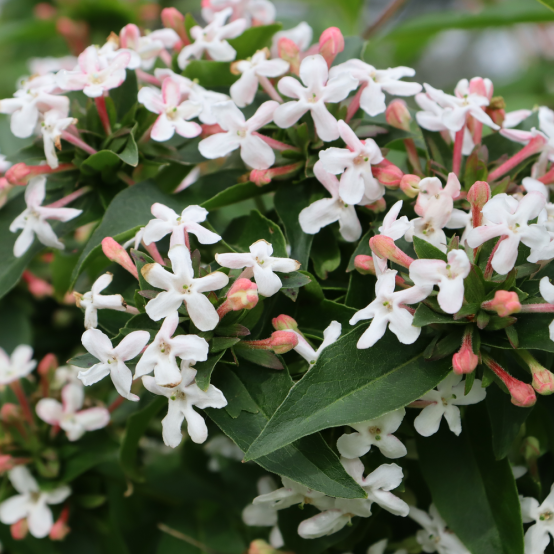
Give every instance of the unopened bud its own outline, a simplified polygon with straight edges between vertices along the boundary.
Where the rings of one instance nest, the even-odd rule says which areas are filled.
[[[14,540],[23,540],[27,535],[29,530],[27,520],[26,518],[23,518],[18,521],[10,526],[10,531],[11,535]]]
[[[33,11],[36,18],[42,20],[51,20],[55,18],[57,14],[57,9],[53,6],[45,2],[41,2],[35,6]]]
[[[410,198],[414,198],[418,195],[420,191],[419,186],[421,179],[419,176],[411,174],[404,174],[400,182],[400,188],[404,193],[404,194]]]
[[[554,375],[549,370],[544,367],[526,350],[522,349],[518,349],[516,352],[526,363],[533,377],[532,385],[536,392],[542,395],[549,395],[554,393]]]
[[[505,119],[506,113],[504,109],[495,109],[488,107],[487,107],[485,111],[493,121],[496,124],[500,127],[502,127]]]
[[[220,125],[216,123],[217,124],[202,124],[201,126],[202,130],[201,134],[201,138],[205,138],[215,134],[226,132],[220,127]]]
[[[27,284],[29,291],[35,298],[39,299],[54,295],[54,289],[52,285],[46,281],[36,276],[29,271],[25,270],[22,276],[23,279]]]
[[[288,352],[297,346],[299,341],[298,337],[295,332],[287,331],[274,331],[271,336],[271,350],[276,354],[283,354]]]
[[[366,208],[376,214],[384,212],[387,208],[385,199],[383,198],[382,198],[370,204],[365,205],[365,209]]]
[[[262,186],[270,183],[275,178],[282,178],[291,176],[302,168],[304,164],[303,162],[296,162],[296,163],[284,166],[275,167],[264,170],[252,170],[249,177],[249,180],[259,186]]]
[[[49,538],[52,540],[57,540],[59,541],[64,539],[70,531],[70,529],[67,523],[69,516],[69,507],[66,505],[63,509],[57,521],[53,525],[49,534]]]
[[[56,356],[52,353],[47,353],[42,359],[39,363],[37,370],[40,376],[48,376],[53,370],[57,369],[58,365],[58,361]]]
[[[411,264],[414,260],[397,247],[392,238],[382,235],[378,235],[373,237],[368,241],[371,249],[378,257],[387,259],[397,264],[406,268],[409,268]]]
[[[483,361],[495,374],[503,383],[508,390],[511,396],[511,402],[515,405],[521,407],[532,407],[536,402],[536,395],[532,386],[522,382],[508,374],[500,365],[487,355],[482,355]]]
[[[376,275],[375,265],[372,256],[364,255],[357,255],[354,260],[354,265],[357,270],[362,274],[367,275],[367,274]]]
[[[336,27],[329,27],[321,35],[319,41],[319,54],[326,60],[328,67],[330,67],[336,56],[344,50],[345,41],[341,31]]]
[[[470,80],[469,85],[469,90],[470,94],[475,94],[486,97],[490,100],[492,97],[493,91],[492,82],[490,87],[487,87],[487,83],[485,81],[482,77],[475,77]]]
[[[404,175],[401,169],[392,163],[385,159],[377,164],[372,166],[372,174],[379,182],[385,186],[395,188],[399,186]]]
[[[394,99],[388,106],[385,113],[387,123],[393,127],[409,132],[410,130],[410,123],[412,118],[405,101],[400,99]]]
[[[274,548],[264,540],[259,539],[252,542],[249,547],[247,554],[279,554],[279,551]]]
[[[244,309],[252,309],[257,305],[259,297],[258,296],[258,288],[256,284],[248,279],[242,278],[235,281],[227,293],[227,300],[232,311],[236,311]]]
[[[12,403],[4,403],[0,409],[0,416],[1,420],[5,423],[11,423],[20,422],[22,419],[22,413],[20,407]]]
[[[486,310],[490,311],[494,311],[501,317],[506,317],[514,313],[520,312],[522,307],[517,293],[503,290],[500,290],[496,292],[493,300],[487,301],[482,303],[481,307]]]
[[[5,472],[9,471],[14,468],[17,465],[15,457],[14,459],[11,455],[1,455],[0,453],[0,475],[4,474]]]
[[[70,49],[74,55],[78,55],[85,49],[89,42],[89,27],[87,23],[83,21],[76,21],[64,16],[59,18],[56,23],[56,27],[58,32],[66,41]]]
[[[13,185],[17,185],[22,186],[26,185],[31,175],[31,166],[26,166],[28,165],[23,162],[15,164],[6,171],[5,176],[9,183]]]
[[[190,44],[189,38],[187,34],[184,22],[185,20],[184,16],[174,7],[163,8],[161,12],[161,19],[164,27],[172,29],[178,34],[183,46]]]
[[[277,317],[272,319],[272,324],[275,330],[279,331],[288,330],[293,330],[298,332],[298,325],[296,321],[291,317],[285,314],[281,314],[281,315]]]
[[[454,372],[459,375],[471,373],[475,370],[479,362],[479,357],[473,352],[472,341],[472,331],[470,327],[464,334],[462,345],[459,351],[453,355],[452,360]]]
[[[297,44],[293,40],[283,37],[279,39],[277,46],[278,52],[278,57],[288,62],[290,67],[290,71],[298,76],[300,65],[300,50]]]
[[[491,198],[491,191],[488,183],[481,181],[476,181],[469,190],[467,194],[467,199],[471,205],[473,228],[478,227],[482,225],[483,219],[482,210],[484,206]]]
[[[130,273],[138,280],[138,272],[136,267],[126,250],[116,241],[111,237],[107,237],[102,240],[102,249],[106,257],[110,260],[120,265]]]

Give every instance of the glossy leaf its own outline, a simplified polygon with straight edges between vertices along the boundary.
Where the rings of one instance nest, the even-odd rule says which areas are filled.
[[[447,260],[447,255],[430,243],[414,235],[413,240],[414,249],[419,259],[438,259],[443,261]]]

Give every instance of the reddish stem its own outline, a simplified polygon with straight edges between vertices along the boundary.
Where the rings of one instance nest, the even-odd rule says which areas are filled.
[[[111,413],[112,413],[124,402],[125,398],[120,396],[118,398],[111,403],[108,407],[108,411]]]
[[[520,313],[554,313],[554,304],[544,303],[538,303],[536,304],[522,304],[521,307]]]
[[[419,157],[416,146],[414,140],[410,138],[411,139],[405,139],[404,142],[408,158],[411,164],[414,171],[418,176],[423,177],[424,175],[420,162]]]
[[[452,170],[455,175],[459,176],[461,168],[462,160],[462,154],[463,144],[465,129],[465,123],[464,126],[456,133],[454,142],[453,157],[453,163]]]
[[[57,208],[64,207],[78,198],[86,194],[92,190],[92,187],[86,186],[82,188],[77,190],[63,198],[50,204],[44,207]]]
[[[164,260],[160,254],[155,243],[154,242],[148,245],[144,244],[144,242],[142,243],[147,251],[153,259],[153,260],[161,265],[165,265],[165,261]]]
[[[97,150],[96,150],[87,144],[81,139],[73,134],[66,131],[62,131],[61,136],[62,139],[72,144],[86,152],[92,155],[97,153]]]
[[[15,380],[10,385],[22,409],[23,414],[29,425],[34,426],[34,417],[26,396],[21,385],[19,380]]]
[[[95,102],[97,109],[98,114],[102,123],[106,135],[111,135],[111,126],[107,110],[105,96],[101,96],[96,98],[95,97]]]
[[[300,152],[300,148],[289,145],[264,135],[257,132],[253,132],[252,134],[260,138],[273,149],[279,151],[291,150],[293,151]]]
[[[172,64],[172,57],[170,53],[166,50],[165,49],[160,52],[159,56],[164,63],[170,68],[171,68]]]
[[[271,99],[283,104],[283,100],[271,82],[267,77],[258,75],[258,79],[260,84],[264,91],[268,94]]]
[[[481,144],[482,138],[483,123],[479,121],[475,120],[474,119],[473,126],[473,140],[475,145],[477,145]]]
[[[553,164],[549,171],[539,178],[537,179],[541,182],[548,185],[554,183],[554,164]]]
[[[138,79],[158,87],[161,87],[161,83],[159,79],[152,75],[146,72],[139,68],[138,67],[135,71]]]
[[[349,123],[354,116],[358,110],[360,106],[360,101],[363,90],[367,87],[367,83],[363,83],[358,90],[356,94],[352,99],[348,107],[345,122]]]
[[[489,174],[488,179],[489,183],[494,181],[501,177],[529,157],[539,152],[543,147],[546,141],[541,135],[537,135],[520,151]]]
[[[492,251],[487,262],[487,264],[484,273],[484,279],[486,280],[490,280],[492,276],[493,272],[492,264],[492,260],[501,242],[508,237],[507,235],[503,235],[498,241]]]

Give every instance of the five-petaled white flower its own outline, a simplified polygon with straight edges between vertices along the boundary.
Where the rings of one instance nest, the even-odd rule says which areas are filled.
[[[365,87],[360,96],[360,106],[366,113],[372,117],[386,111],[385,92],[398,96],[412,96],[422,91],[422,86],[418,83],[401,81],[405,77],[412,77],[416,74],[414,69],[402,66],[382,70],[378,70],[374,67],[358,59],[352,59],[333,67],[330,71],[331,77],[347,72],[359,81],[359,84]]]
[[[396,437],[392,434],[398,429],[405,415],[405,409],[401,408],[375,419],[348,425],[357,431],[356,432],[342,435],[337,442],[337,448],[342,457],[349,458],[358,458],[364,455],[370,450],[373,445],[377,447],[383,455],[389,458],[399,458],[407,455],[407,450],[403,443]]]
[[[127,306],[123,298],[120,294],[106,295],[99,294],[109,286],[113,279],[113,274],[107,272],[96,280],[93,284],[90,291],[84,294],[73,292],[78,307],[84,308],[85,312],[85,316],[84,325],[86,329],[96,328],[98,324],[98,315],[97,313],[99,309],[110,309],[118,311],[126,311]]]
[[[141,36],[140,30],[135,24],[128,24],[120,30],[120,48],[130,51],[132,55],[131,61],[128,65],[129,69],[136,69],[140,67],[145,70],[150,70],[154,65],[158,57],[164,50],[173,48],[181,40],[173,29],[166,28],[153,31],[146,35]]]
[[[447,313],[453,314],[459,311],[462,306],[464,295],[464,280],[468,275],[471,268],[471,264],[464,250],[451,250],[447,256],[447,262],[436,259],[423,259],[415,260],[410,266],[409,271],[410,277],[416,286],[424,287],[438,285],[439,291],[437,299],[440,307]]]
[[[417,531],[416,536],[416,540],[422,547],[423,551],[429,553],[438,552],[438,554],[469,554],[469,552],[455,534],[447,528],[445,522],[440,515],[434,505],[430,505],[429,513],[410,505],[409,517],[422,526],[422,530]]]
[[[379,234],[391,238],[395,241],[401,238],[407,231],[410,225],[408,218],[405,216],[398,218],[401,208],[402,210],[403,201],[399,199],[389,210],[383,220],[383,224],[378,228]]]
[[[501,241],[496,249],[491,262],[493,269],[501,275],[506,275],[514,266],[517,258],[520,241],[532,249],[541,247],[544,243],[549,241],[548,233],[539,225],[529,225],[528,221],[535,219],[545,207],[546,201],[545,197],[537,192],[530,192],[519,201],[515,198],[504,193],[499,194],[490,199],[485,205],[482,210],[485,221],[484,225],[478,227],[469,232],[466,241],[469,247],[474,248],[493,238],[501,237]]]
[[[70,117],[66,117],[55,110],[50,110],[45,114],[44,119],[41,125],[41,130],[43,138],[45,156],[48,164],[52,169],[56,169],[59,165],[56,149],[61,150],[61,140],[62,132],[71,125],[75,124],[77,120]]]
[[[339,139],[339,132],[336,119],[328,110],[324,103],[336,103],[345,99],[351,91],[357,87],[358,81],[346,72],[329,79],[328,64],[320,54],[305,57],[300,66],[300,78],[304,86],[296,79],[292,77],[283,77],[278,84],[279,91],[285,96],[298,100],[287,102],[279,106],[275,112],[274,121],[280,128],[288,128],[295,124],[306,112],[311,112],[317,133],[322,140],[327,142]]]
[[[268,25],[274,22],[276,13],[275,6],[268,0],[204,0],[202,4],[202,16],[206,21],[211,22],[217,12],[228,8],[232,9],[231,21],[242,18],[246,20],[249,25]]]
[[[142,381],[146,389],[154,394],[168,397],[168,412],[162,423],[164,443],[168,446],[174,448],[179,445],[182,439],[181,425],[186,418],[188,433],[193,442],[200,444],[207,440],[208,432],[204,419],[193,409],[195,406],[201,409],[210,408],[222,408],[227,405],[227,401],[221,391],[214,386],[210,384],[206,391],[201,390],[195,382],[196,370],[190,367],[191,360],[183,360],[181,364],[181,383],[174,387],[162,387],[156,384],[156,379],[151,376],[143,376]]]
[[[178,313],[174,312],[165,319],[159,331],[152,342],[146,349],[136,367],[135,379],[143,376],[154,371],[155,383],[161,387],[175,387],[181,383],[181,372],[178,366],[176,358],[198,361],[203,361],[207,359],[209,346],[205,339],[194,335],[180,335],[173,337],[179,323]]]
[[[194,41],[193,43],[184,47],[179,54],[178,59],[179,68],[183,69],[190,58],[201,59],[205,52],[209,55],[212,60],[227,62],[234,60],[236,56],[236,50],[225,40],[237,37],[246,29],[247,23],[245,19],[237,19],[225,25],[226,21],[232,13],[232,9],[228,8],[214,14],[212,21],[203,29],[199,26],[195,26],[190,29],[190,34]]]
[[[306,234],[317,234],[324,227],[338,221],[339,223],[339,230],[345,241],[354,242],[360,238],[362,230],[354,205],[347,204],[339,197],[340,187],[339,181],[336,176],[330,173],[323,168],[322,161],[318,160],[315,164],[313,170],[316,177],[327,190],[331,194],[331,198],[324,198],[316,201],[301,211],[299,215],[299,222],[302,229]],[[364,199],[360,202],[364,204]],[[371,202],[365,202],[367,204]]]
[[[276,109],[279,104],[274,101],[264,102],[250,119],[246,121],[243,114],[231,100],[214,105],[212,109],[218,123],[225,133],[217,133],[206,138],[199,143],[198,147],[201,153],[205,158],[212,159],[223,157],[240,147],[240,154],[245,164],[255,169],[267,169],[275,163],[275,155],[271,147],[267,144],[255,132],[272,121]]]
[[[431,404],[425,406],[414,422],[414,427],[419,434],[426,437],[433,435],[438,431],[442,417],[444,416],[450,429],[454,434],[458,435],[462,432],[460,411],[457,406],[475,404],[485,399],[486,389],[482,387],[480,379],[475,379],[470,392],[465,395],[465,382],[461,382],[462,376],[452,372],[442,381],[437,386],[437,390],[431,390],[422,396],[420,400]]]
[[[22,257],[33,243],[35,235],[43,245],[64,250],[64,244],[60,242],[50,225],[46,220],[51,219],[66,222],[80,215],[82,210],[71,208],[54,208],[41,205],[45,197],[45,190],[46,178],[41,175],[30,180],[25,191],[25,200],[27,207],[11,224],[9,229],[12,233],[22,229],[21,233],[15,242],[13,251],[15,257]]]
[[[344,149],[333,147],[320,152],[319,156],[325,170],[336,175],[341,174],[339,193],[343,201],[349,204],[358,204],[365,197],[368,203],[372,203],[380,199],[384,194],[384,188],[373,175],[371,166],[383,161],[383,157],[379,148],[373,139],[360,140],[348,124],[341,120],[338,124],[338,131],[348,148]]]
[[[524,538],[526,554],[543,554],[550,541],[550,537],[554,537],[554,484],[550,492],[541,505],[535,498],[529,497],[520,497],[522,517],[524,523],[534,522],[527,530]]]
[[[328,327],[323,331],[323,340],[317,350],[313,348],[302,334],[291,329],[286,332],[294,333],[298,338],[298,344],[294,348],[295,351],[307,361],[310,365],[314,365],[317,361],[324,349],[336,342],[339,338],[341,333],[342,327],[340,323],[336,321],[332,321]]]
[[[132,372],[124,363],[139,355],[150,339],[150,334],[146,331],[134,331],[128,335],[114,348],[108,336],[97,329],[89,329],[82,335],[82,344],[90,354],[100,361],[87,370],[79,372],[78,377],[86,386],[94,384],[109,375],[118,393],[128,400],[138,401],[139,397],[130,392],[132,381]]]
[[[160,293],[146,305],[146,311],[150,318],[157,321],[170,315],[179,309],[183,302],[186,306],[188,314],[195,326],[202,331],[208,331],[214,329],[219,321],[219,317],[214,306],[203,293],[220,289],[226,286],[229,280],[228,275],[217,271],[195,279],[189,250],[183,245],[177,245],[169,250],[168,256],[172,264],[173,273],[168,272],[158,263],[144,265],[141,271],[144,278],[151,285],[165,291]]]
[[[420,334],[421,328],[412,326],[413,316],[404,305],[419,302],[428,296],[432,289],[431,287],[420,287],[416,286],[400,291],[394,292],[397,271],[388,269],[378,277],[375,289],[376,299],[365,308],[357,312],[350,320],[351,326],[362,320],[373,319],[369,327],[360,338],[357,344],[357,348],[364,349],[373,346],[384,334],[388,326],[402,344],[411,344],[416,341]]]
[[[131,61],[131,53],[123,50],[110,60],[106,56],[102,56],[96,46],[91,45],[80,54],[78,60],[78,68],[71,71],[61,70],[57,75],[57,84],[61,89],[74,91],[82,90],[84,94],[92,98],[100,97],[108,90],[119,87],[126,78],[126,69]]]
[[[188,121],[201,113],[203,105],[189,100],[181,101],[181,92],[180,85],[171,78],[167,78],[163,81],[161,93],[158,89],[151,87],[143,87],[138,94],[138,101],[144,105],[148,110],[159,115],[151,130],[151,138],[156,141],[166,141],[173,137],[175,132],[181,136],[188,138],[196,137],[202,132],[202,128],[197,123]]]
[[[231,72],[242,75],[230,88],[231,97],[237,106],[244,107],[251,104],[254,100],[259,84],[266,85],[269,83],[268,78],[272,78],[284,75],[289,70],[289,63],[279,58],[275,59],[269,59],[270,55],[269,49],[265,48],[256,52],[250,59],[234,62],[231,67]]]
[[[185,208],[179,216],[173,209],[159,203],[154,203],[151,208],[151,213],[157,219],[150,220],[144,229],[141,239],[147,245],[160,240],[171,232],[170,247],[180,244],[186,244],[185,237],[185,233],[193,233],[201,244],[213,244],[221,240],[220,236],[199,224],[206,220],[208,213],[206,209],[196,205],[191,205]]]
[[[95,407],[83,410],[82,409],[84,401],[84,387],[80,384],[68,384],[64,386],[61,393],[62,399],[62,403],[52,398],[43,398],[36,404],[36,413],[42,420],[51,425],[58,426],[65,431],[67,438],[71,441],[76,441],[88,431],[92,431],[106,427],[110,421],[110,413],[105,407]]]
[[[33,349],[27,345],[20,345],[15,348],[10,356],[0,347],[0,386],[6,385],[12,382],[28,375],[36,367],[37,362],[32,360],[33,354]]]
[[[295,260],[288,258],[280,258],[272,257],[273,249],[273,245],[262,239],[252,244],[249,249],[251,253],[232,253],[216,254],[215,259],[221,266],[233,269],[244,268],[251,268],[251,272],[247,271],[249,277],[253,275],[257,285],[259,293],[267,297],[271,296],[277,293],[282,286],[281,280],[273,271],[287,273],[295,271],[300,268],[300,263]]]
[[[18,494],[9,498],[0,504],[0,521],[7,525],[13,524],[26,517],[29,531],[34,538],[43,538],[48,535],[54,523],[53,516],[48,504],[60,504],[70,495],[71,489],[67,486],[63,486],[47,491],[41,491],[36,481],[27,468],[23,466],[17,466],[8,473],[10,481]]]

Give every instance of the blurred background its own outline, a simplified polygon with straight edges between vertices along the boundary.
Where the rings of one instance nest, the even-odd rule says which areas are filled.
[[[277,9],[277,19],[287,29],[305,20],[313,27],[315,39],[328,26],[339,26],[344,35],[358,35],[368,39],[364,55],[365,60],[378,68],[406,65],[416,68],[416,79],[450,92],[460,78],[477,76],[488,77],[494,81],[496,94],[505,97],[508,111],[541,104],[554,106],[554,13],[537,0],[273,0]],[[126,23],[133,22],[144,28],[158,28],[160,9],[173,5],[184,13],[190,12],[200,21],[200,0],[53,0],[46,2],[31,0],[0,0],[0,98],[12,96],[19,77],[33,73],[33,58],[77,54],[89,44],[102,44],[111,31],[118,32]],[[7,116],[0,116],[0,152],[7,155],[21,147],[22,143],[7,132]],[[554,4],[554,0],[543,1]]]

